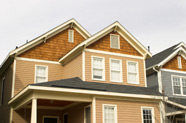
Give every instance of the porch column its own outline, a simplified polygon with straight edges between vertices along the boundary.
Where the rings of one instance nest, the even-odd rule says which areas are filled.
[[[31,116],[31,123],[37,123],[37,99],[33,98],[35,99],[32,99],[32,103]]]
[[[186,112],[185,114],[185,123],[186,123]]]

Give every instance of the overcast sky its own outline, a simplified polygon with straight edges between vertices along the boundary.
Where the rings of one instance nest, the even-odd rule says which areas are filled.
[[[92,34],[97,32],[114,22],[118,21],[133,35],[146,47],[149,46],[151,47],[151,52],[154,54],[164,49],[169,47],[182,41],[186,43],[186,0],[0,0],[0,65],[11,50],[15,49],[16,46],[20,46],[26,42],[26,40],[30,41],[40,35],[72,18],[74,18],[87,30]]]

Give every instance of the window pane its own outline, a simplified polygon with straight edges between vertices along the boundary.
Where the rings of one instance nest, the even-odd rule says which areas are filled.
[[[37,83],[41,82],[45,82],[46,81],[46,77],[36,77],[36,81]]]
[[[36,71],[37,76],[46,76],[46,67],[38,66],[37,67],[37,73]]]
[[[104,70],[98,69],[93,69],[93,78],[100,79],[102,79],[102,71]]]
[[[95,68],[99,68],[97,69],[103,68],[103,59],[101,58],[93,58],[93,67]]]
[[[84,123],[90,123],[91,122],[90,115],[90,107],[87,107],[85,110],[85,120],[86,122]]]
[[[137,82],[137,74],[135,74],[129,73],[128,76],[128,82],[134,83]]]
[[[137,73],[137,68],[136,63],[132,62],[128,62],[128,71],[132,73]]]
[[[111,60],[111,70],[120,71],[120,61],[118,60]]]
[[[116,115],[114,111],[114,106],[104,106],[104,120],[105,122],[103,123],[115,123],[115,115]]]
[[[181,90],[180,86],[174,86],[174,94],[181,94]]]
[[[96,79],[103,79],[103,70],[104,66],[103,62],[103,58],[101,58],[93,57],[93,62],[92,60],[93,64],[93,78]]]
[[[116,81],[121,81],[120,78],[120,72],[118,71],[111,71],[111,80]]]
[[[143,109],[143,123],[152,123],[152,110],[150,109]]]

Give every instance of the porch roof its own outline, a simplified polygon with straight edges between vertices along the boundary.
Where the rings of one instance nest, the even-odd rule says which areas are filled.
[[[183,98],[178,98],[172,97],[168,97],[168,101],[169,100],[176,103],[180,104],[184,106],[186,106],[186,97],[185,99]]]

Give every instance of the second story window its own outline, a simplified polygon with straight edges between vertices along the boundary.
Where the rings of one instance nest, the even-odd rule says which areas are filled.
[[[105,79],[104,75],[105,73],[104,72],[105,66],[104,62],[104,58],[100,57],[97,57],[93,56],[92,59],[92,76],[93,80],[104,80]]]
[[[114,34],[110,34],[110,47],[116,49],[120,49],[120,39],[119,35]]]
[[[4,89],[5,81],[5,77],[4,77],[1,82],[1,89],[0,87],[1,90],[0,95],[1,93],[0,98],[0,106],[4,105],[3,104],[4,99],[3,101],[4,95]]]
[[[68,33],[68,42],[73,43],[74,41],[74,31],[73,30],[69,30]]]
[[[36,65],[35,68],[36,69],[35,72],[35,82],[37,83],[41,82],[45,82],[48,81],[48,68],[49,67],[45,66]]]
[[[178,64],[178,68],[181,69],[182,69],[182,67],[181,56],[178,56],[177,58]]]
[[[138,64],[139,63],[135,62],[128,61],[127,64],[128,70],[127,68],[128,72],[128,76],[127,74],[128,79],[128,83],[135,84],[139,84],[139,80],[137,79],[139,79],[138,74]]]
[[[110,77],[111,81],[116,82],[122,82],[122,61],[121,60],[111,59],[110,60]]]
[[[172,80],[173,82],[173,93],[176,95],[186,95],[186,78],[184,77],[173,76]]]

